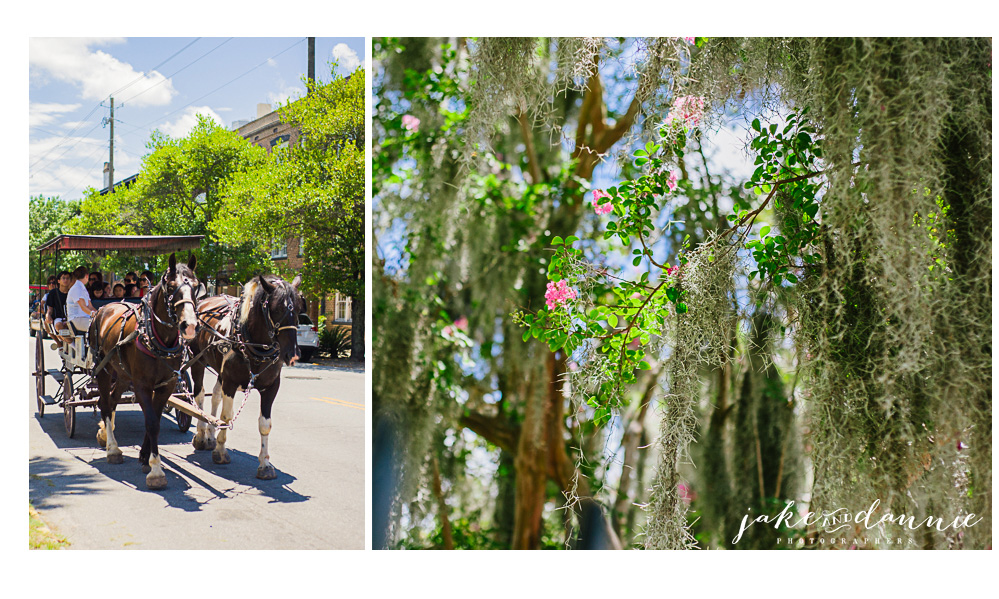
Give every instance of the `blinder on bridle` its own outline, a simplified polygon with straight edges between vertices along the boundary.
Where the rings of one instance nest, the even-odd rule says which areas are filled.
[[[286,312],[283,321],[287,322],[290,317],[295,324],[290,325],[278,326],[271,317],[269,303],[268,301],[261,302],[262,313],[266,316],[269,326],[269,336],[272,341],[284,330],[292,329],[297,331],[297,324],[298,320],[296,312],[296,302],[297,294],[292,287],[285,302]],[[283,286],[287,286],[287,283],[282,283]]]
[[[177,320],[176,309],[186,303],[191,304],[193,309],[196,309],[196,304],[194,299],[195,295],[195,289],[189,277],[183,276],[182,281],[166,299],[167,312],[169,317],[173,320],[174,326],[178,325]],[[181,289],[186,286],[191,290],[191,299],[183,298],[174,302],[174,299]],[[161,284],[166,284],[166,272],[161,280]]]

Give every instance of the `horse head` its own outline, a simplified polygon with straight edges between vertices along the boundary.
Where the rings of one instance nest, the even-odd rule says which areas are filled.
[[[298,290],[302,276],[297,276],[290,284],[278,277],[271,275],[258,275],[245,288],[241,322],[248,328],[267,330],[270,338],[277,342],[280,348],[280,359],[287,365],[293,365],[299,358],[297,341],[299,316],[304,307],[304,300]],[[254,325],[251,321],[259,316],[259,324]]]
[[[175,253],[169,256],[168,269],[163,275],[159,284],[166,306],[168,316],[176,326],[181,337],[186,340],[194,339],[198,322],[197,320],[195,291],[200,285],[195,272],[197,261],[196,256],[191,255],[187,264],[177,264]]]

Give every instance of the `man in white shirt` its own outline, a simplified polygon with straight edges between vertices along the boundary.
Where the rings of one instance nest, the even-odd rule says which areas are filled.
[[[79,331],[86,332],[89,328],[92,317],[96,310],[90,302],[90,295],[86,287],[85,281],[88,275],[88,270],[86,266],[80,266],[72,272],[75,281],[68,293],[66,302],[67,320]]]

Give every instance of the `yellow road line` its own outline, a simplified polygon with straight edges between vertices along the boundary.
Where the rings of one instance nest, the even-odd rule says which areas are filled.
[[[320,401],[334,405],[356,409],[364,411],[365,409],[364,404],[356,404],[353,402],[348,402],[343,400],[339,400],[331,398],[324,398],[312,397],[309,399]]]

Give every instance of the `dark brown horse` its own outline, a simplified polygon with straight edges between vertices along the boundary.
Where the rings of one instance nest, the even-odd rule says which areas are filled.
[[[207,363],[219,374],[212,396],[212,416],[216,415],[221,402],[221,420],[226,423],[233,421],[233,399],[239,390],[258,389],[261,399],[258,429],[261,436],[261,447],[257,477],[266,480],[277,478],[275,471],[269,460],[268,439],[272,426],[272,407],[279,388],[282,365],[293,365],[298,358],[297,325],[304,301],[297,289],[302,279],[297,276],[291,284],[273,275],[256,276],[246,285],[240,298],[225,295],[206,298],[199,303],[199,319],[203,325],[192,343],[192,353],[203,356],[191,365],[195,401],[201,410],[204,402],[204,375]],[[215,427],[199,421],[193,444],[196,449],[211,450],[214,463],[225,464],[231,461],[225,446],[227,432],[224,428],[216,432]]]
[[[142,409],[145,423],[145,435],[139,456],[148,488],[158,489],[168,485],[158,452],[158,435],[163,410],[177,383],[177,372],[182,366],[184,341],[194,338],[197,325],[195,291],[199,285],[195,274],[196,258],[192,256],[187,265],[176,263],[175,254],[170,255],[168,268],[157,285],[145,296],[140,304],[111,303],[99,309],[89,328],[89,342],[99,369],[95,374],[100,395],[99,404],[101,422],[97,437],[99,443],[106,447],[108,463],[122,463],[123,457],[114,435],[114,413],[122,394],[131,386]]]

